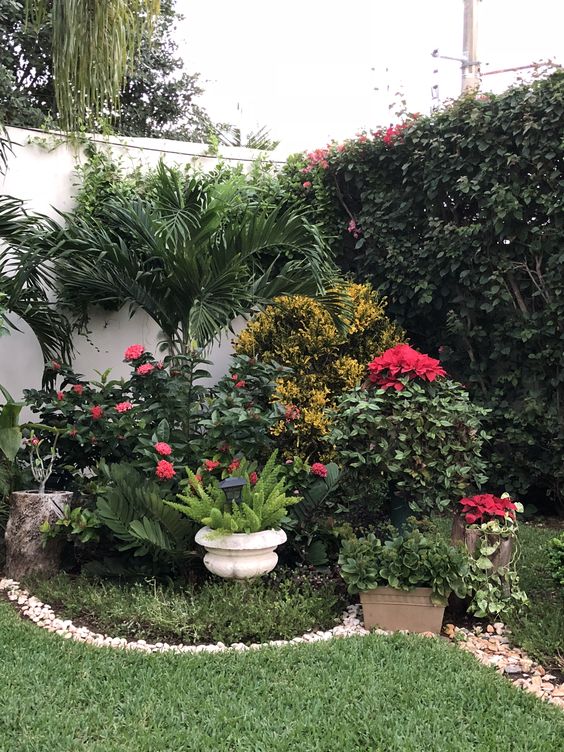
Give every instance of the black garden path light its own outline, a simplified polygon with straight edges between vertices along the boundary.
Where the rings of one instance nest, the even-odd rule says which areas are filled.
[[[245,478],[237,477],[230,477],[221,481],[219,485],[226,497],[228,510],[231,512],[233,502],[241,503],[242,497],[242,491],[247,482]]]

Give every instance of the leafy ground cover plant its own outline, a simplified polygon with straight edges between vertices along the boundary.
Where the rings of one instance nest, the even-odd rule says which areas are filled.
[[[431,587],[432,599],[435,604],[445,606],[452,591],[460,597],[466,595],[469,558],[463,547],[450,545],[438,536],[427,534],[417,528],[383,542],[372,534],[364,538],[352,538],[343,542],[339,559],[340,572],[351,594],[384,586],[408,591],[416,587]]]
[[[351,304],[350,320],[344,328],[338,328],[327,310],[319,303],[300,295],[277,298],[271,306],[255,316],[238,337],[235,344],[237,353],[268,363],[278,363],[290,370],[278,374],[276,380],[276,398],[285,406],[273,430],[275,444],[288,457],[298,456],[311,462],[327,456],[329,448],[320,441],[328,432],[330,425],[327,409],[332,405],[336,396],[353,387],[364,378],[365,363],[383,350],[403,339],[403,332],[386,315],[386,303],[376,295],[369,285],[348,284],[347,290]]]
[[[229,501],[216,478],[208,477],[205,484],[202,475],[194,473],[187,467],[188,482],[185,487],[185,493],[177,495],[181,502],[166,502],[170,507],[221,534],[244,533],[252,533],[279,527],[286,516],[288,507],[301,501],[300,496],[288,496],[288,481],[284,474],[284,468],[277,464],[277,452],[275,449],[261,472],[260,477],[241,460],[232,470],[245,479],[246,483],[242,490],[241,502]]]
[[[553,538],[549,543],[549,551],[548,558],[552,576],[555,582],[564,588],[564,532],[558,536]]]
[[[343,464],[365,474],[374,473],[387,485],[389,497],[402,498],[416,513],[428,513],[434,510],[443,510],[467,489],[479,487],[486,479],[484,462],[481,457],[482,446],[487,437],[480,424],[486,412],[471,403],[468,394],[462,386],[447,378],[438,361],[415,351],[407,345],[398,345],[373,360],[368,366],[369,377],[365,385],[341,396],[332,415],[333,427],[329,440]]]
[[[153,579],[124,582],[60,575],[48,582],[33,581],[33,592],[49,603],[56,603],[65,617],[94,625],[96,629],[128,638],[141,638],[149,640],[195,644],[220,641],[226,643],[267,641],[271,639],[290,639],[311,629],[330,628],[338,623],[343,605],[339,581],[333,577],[320,575],[305,569],[295,571],[281,570],[265,578],[244,584],[212,580],[192,584],[178,580],[168,583]]]

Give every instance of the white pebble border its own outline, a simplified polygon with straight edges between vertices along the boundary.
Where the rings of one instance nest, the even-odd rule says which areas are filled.
[[[129,641],[124,638],[115,637],[93,632],[86,627],[77,627],[72,621],[58,618],[52,608],[20,587],[18,582],[10,579],[0,579],[0,592],[6,592],[7,598],[17,606],[22,616],[26,617],[38,626],[63,638],[99,647],[107,647],[149,653],[217,653],[227,651],[246,651],[264,648],[326,641],[336,638],[368,635],[371,631],[364,628],[360,616],[360,605],[349,605],[342,616],[342,623],[327,631],[310,632],[290,640],[274,640],[264,643],[233,643],[229,646],[222,643],[195,645],[172,645],[160,642],[148,643],[144,640]],[[519,649],[510,647],[506,629],[502,623],[487,626],[485,632],[480,626],[472,630],[448,624],[444,627],[444,637],[475,656],[479,661],[503,674],[516,685],[564,709],[564,684],[556,684],[556,677],[549,674]],[[389,631],[378,629],[371,632],[382,635],[390,635]],[[424,632],[423,637],[439,637],[431,632]]]

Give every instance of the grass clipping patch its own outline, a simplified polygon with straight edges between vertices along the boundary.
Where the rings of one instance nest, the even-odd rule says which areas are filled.
[[[288,577],[278,573],[269,578],[245,583],[230,581],[207,581],[202,585],[175,583],[164,584],[152,579],[129,583],[73,577],[61,574],[49,580],[32,580],[25,583],[32,594],[53,607],[58,615],[97,631],[120,637],[193,644],[222,642],[226,644],[262,642],[274,639],[289,639],[312,630],[329,629],[339,622],[343,605],[336,583],[332,581],[313,580],[299,576]]]

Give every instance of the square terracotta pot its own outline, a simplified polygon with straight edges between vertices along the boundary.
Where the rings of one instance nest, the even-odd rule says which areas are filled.
[[[435,606],[431,600],[431,588],[419,587],[409,591],[400,590],[389,587],[379,587],[372,590],[361,592],[360,596],[364,618],[364,624],[367,629],[376,628],[387,630],[408,630],[412,632],[427,632],[440,633],[445,609],[443,606]]]

